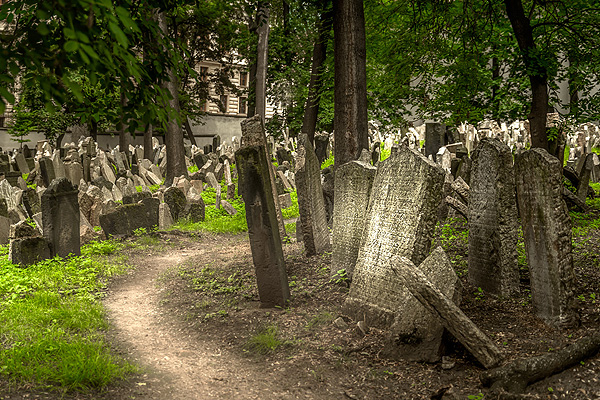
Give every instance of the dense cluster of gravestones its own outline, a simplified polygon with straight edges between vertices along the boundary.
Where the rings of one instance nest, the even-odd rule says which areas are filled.
[[[450,215],[462,216],[469,224],[468,280],[491,295],[510,296],[518,288],[517,239],[519,222],[522,226],[531,278],[532,300],[536,315],[550,325],[563,327],[578,324],[573,287],[575,280],[571,252],[571,225],[566,204],[584,209],[590,180],[600,179],[599,163],[588,144],[596,141],[597,128],[589,126],[581,130],[590,134],[574,151],[566,169],[556,157],[541,149],[526,150],[517,144],[527,142],[526,131],[501,129],[489,123],[474,129],[465,126],[453,133],[441,124],[426,124],[423,132],[409,131],[397,144],[389,137],[384,139],[384,150],[390,150],[390,157],[380,162],[378,133],[372,133],[372,151],[364,150],[358,160],[321,171],[320,167],[334,143],[327,134],[317,134],[314,147],[304,134],[277,149],[266,137],[263,122],[258,116],[243,121],[241,144],[221,145],[218,139],[202,151],[194,146],[186,147],[186,164],[198,166],[198,172],[175,179],[169,188],[162,185],[166,164],[166,149],[155,141],[152,160],[144,159],[142,148],[104,152],[89,137],[53,150],[47,142],[38,143],[34,152],[27,150],[0,157],[0,171],[6,178],[0,182],[0,243],[10,241],[10,255],[13,262],[25,265],[55,255],[78,254],[80,243],[102,237],[131,234],[137,228],[166,228],[179,219],[203,220],[205,205],[200,194],[208,185],[216,190],[216,206],[235,214],[235,209],[226,201],[237,193],[231,173],[239,175],[238,191],[244,199],[249,236],[261,303],[265,306],[285,306],[290,297],[282,245],[286,235],[281,209],[290,206],[290,190],[297,189],[300,218],[297,224],[298,239],[303,241],[307,256],[332,251],[331,275],[342,274],[352,281],[344,307],[345,314],[366,325],[384,328],[389,332],[389,354],[414,360],[435,361],[442,357],[444,325],[428,311],[434,306],[417,299],[399,270],[425,281],[415,286],[431,288],[440,304],[451,304],[459,312],[461,284],[442,248],[430,249],[436,223]],[[578,188],[575,195],[563,188],[563,174]],[[465,329],[476,329],[460,318]],[[226,193],[221,193],[221,181],[225,183]],[[270,161],[276,156],[278,168]]]

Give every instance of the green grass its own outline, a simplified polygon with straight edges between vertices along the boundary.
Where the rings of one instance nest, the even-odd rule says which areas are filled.
[[[333,152],[331,152],[329,157],[325,160],[323,162],[321,165],[321,170],[322,170],[333,165],[334,163],[334,156]]]
[[[258,331],[248,339],[245,347],[246,351],[258,354],[265,355],[270,353],[276,350],[285,344],[286,342],[280,338],[279,328],[275,325],[268,325],[268,326],[258,329]]]
[[[292,206],[287,208],[282,209],[282,215],[284,219],[296,218],[299,217],[299,209],[297,195],[297,191],[295,190],[291,192],[290,193],[291,200],[292,202]]]
[[[189,167],[188,166],[188,171],[190,174],[198,171],[199,170],[198,166],[194,164]]]
[[[65,259],[55,258],[40,262],[27,268],[17,267],[8,261],[6,246],[0,246],[0,379],[6,379],[12,384],[21,384],[54,389],[63,392],[103,387],[113,381],[124,377],[136,368],[112,354],[101,332],[108,328],[103,307],[98,300],[98,291],[104,287],[106,278],[123,271],[127,268],[122,261],[112,261],[105,256],[120,250],[122,245],[112,241],[90,243],[82,248],[82,256]]]
[[[285,228],[287,233],[291,235],[291,234],[295,234],[297,229],[296,222],[292,223],[285,224]]]

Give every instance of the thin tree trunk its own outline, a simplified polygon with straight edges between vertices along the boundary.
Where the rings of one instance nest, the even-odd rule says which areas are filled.
[[[120,100],[121,108],[121,118],[119,122],[119,150],[126,153],[129,153],[130,135],[127,129],[127,125],[125,122],[124,109],[127,104],[127,99],[123,91],[121,91],[121,96]]]
[[[333,22],[334,29],[335,79],[334,102],[334,114],[335,166],[341,165],[352,160],[357,159],[362,149],[368,149],[367,101],[366,92],[366,42],[363,0],[333,0],[334,17]]]
[[[197,146],[193,132],[191,126],[190,122],[188,117],[186,117],[184,123],[185,133],[186,131],[187,136],[190,141],[191,144]]]
[[[333,9],[326,11],[329,1],[325,0],[324,3],[319,23],[319,31],[318,36],[314,44],[308,97],[306,102],[302,128],[302,133],[307,134],[307,139],[314,148],[314,138],[320,102],[320,94],[322,86],[322,77],[323,67],[326,57],[327,44],[333,23]]]
[[[257,28],[258,40],[257,51],[256,74],[256,78],[255,82],[256,86],[255,95],[255,113],[261,116],[264,122],[266,115],[266,78],[267,72],[268,50],[269,22],[270,6],[268,1],[260,1],[257,10]]]
[[[187,176],[187,170],[185,162],[185,155],[183,137],[183,133],[180,125],[177,121],[177,118],[180,114],[178,95],[177,79],[173,71],[170,67],[167,72],[169,78],[162,83],[162,87],[168,91],[171,97],[168,101],[167,107],[169,108],[169,117],[166,126],[165,140],[167,161],[166,166],[165,186],[170,186],[174,178],[182,175]],[[168,35],[165,12],[158,13],[159,28],[164,36]]]
[[[504,0],[508,17],[510,21],[524,61],[530,82],[532,94],[532,102],[529,117],[531,140],[531,148],[538,147],[548,150],[548,142],[546,132],[546,116],[548,108],[547,70],[536,59],[536,47],[533,36],[533,31],[529,20],[525,15],[522,3],[522,0]]]
[[[145,131],[144,132],[144,158],[149,160],[153,160],[153,149],[152,140],[153,132],[153,128],[152,124],[148,124]]]

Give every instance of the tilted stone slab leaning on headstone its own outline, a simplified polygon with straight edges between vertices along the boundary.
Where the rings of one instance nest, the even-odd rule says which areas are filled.
[[[393,148],[390,157],[379,164],[372,188],[367,219],[349,293],[344,305],[345,312],[357,320],[366,319],[367,324],[386,328],[391,326],[396,317],[397,310],[401,307],[399,295],[405,291],[403,287],[390,281],[392,273],[389,263],[392,256],[405,256],[418,266],[428,255],[437,218],[437,210],[441,200],[444,172],[439,166],[427,159],[421,154],[403,145]]]

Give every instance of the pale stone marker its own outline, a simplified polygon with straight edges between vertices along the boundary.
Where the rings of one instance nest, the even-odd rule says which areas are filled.
[[[348,277],[352,278],[359,251],[361,239],[367,219],[366,218],[369,201],[373,182],[377,169],[367,162],[357,161],[352,161],[338,167],[335,173],[335,186],[333,218],[333,226],[331,272],[332,276],[341,270],[345,270]]]
[[[508,296],[518,289],[519,279],[517,256],[517,214],[513,165],[511,151],[508,146],[496,139],[482,138],[474,152],[468,208],[469,247],[468,261],[469,280],[477,287],[496,295]]]
[[[531,288],[532,302],[536,315],[550,325],[565,327],[577,325],[579,318],[576,309],[574,292],[575,278],[573,267],[571,236],[571,223],[567,208],[562,197],[563,186],[562,175],[562,166],[557,158],[549,154],[546,150],[537,148],[527,151],[518,156],[515,167],[516,171],[517,195],[528,263],[531,277]]]
[[[41,200],[43,230],[44,236],[48,241],[53,255],[57,255],[61,257],[65,257],[70,254],[77,256],[81,254],[80,249],[80,212],[79,208],[77,187],[72,185],[68,179],[63,177],[55,179],[44,193]]]
[[[276,207],[273,197],[272,177],[269,173],[270,167],[265,148],[261,146],[244,146],[235,153],[237,167],[239,175],[239,191],[244,199],[249,236],[258,287],[260,301],[264,307],[280,306],[282,307],[286,305],[290,295],[281,241],[278,226]]]
[[[25,159],[25,157],[22,153],[18,153],[15,157],[15,160],[19,169],[19,171],[23,174],[28,174],[30,173],[30,169]]]
[[[418,266],[428,255],[437,219],[437,209],[441,200],[444,175],[442,168],[426,158],[421,154],[403,145],[399,147],[393,147],[390,157],[379,164],[373,184],[366,223],[349,294],[344,305],[346,312],[357,320],[366,319],[366,324],[382,327],[389,327],[394,321],[397,311],[401,307],[399,295],[403,289],[391,280],[392,273],[389,262],[393,256],[405,256]]]
[[[319,254],[330,250],[331,246],[321,183],[320,163],[306,134],[301,133],[298,137],[298,143],[297,154],[295,162],[295,172],[297,188],[299,211],[302,216],[300,225],[302,230],[303,241],[307,256]]]

